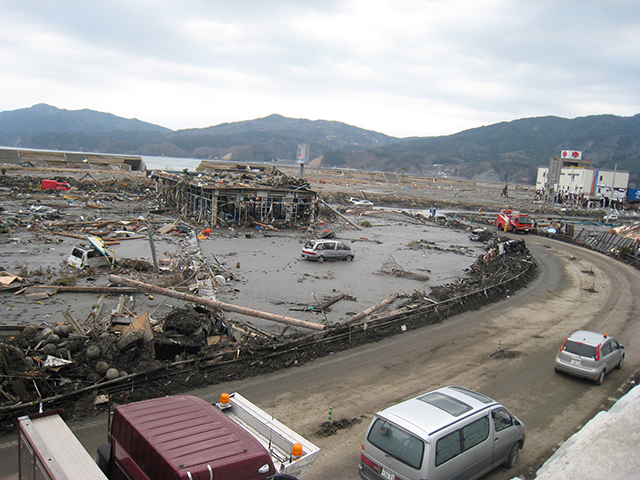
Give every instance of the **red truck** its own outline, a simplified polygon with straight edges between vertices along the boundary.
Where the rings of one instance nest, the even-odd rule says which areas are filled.
[[[188,395],[158,398],[117,406],[109,415],[108,442],[99,447],[96,464],[73,434],[57,411],[19,418],[19,479],[140,480],[209,480],[213,479],[244,480],[296,479],[307,471],[320,450],[305,439],[241,396],[237,394],[222,394],[220,403],[211,404],[197,397]]]
[[[533,218],[526,214],[522,214],[516,211],[510,210],[503,210],[503,212],[498,214],[494,224],[499,230],[510,231],[516,233],[520,232],[525,233],[531,233],[535,228],[535,224]]]
[[[69,191],[71,187],[68,183],[64,182],[59,182],[55,180],[42,180],[40,188],[42,190],[56,190]]]

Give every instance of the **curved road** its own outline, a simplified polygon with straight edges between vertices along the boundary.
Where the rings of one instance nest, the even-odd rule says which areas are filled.
[[[617,261],[595,252],[541,237],[529,236],[526,241],[539,266],[539,274],[531,285],[502,302],[452,318],[441,324],[399,334],[380,342],[331,355],[306,365],[273,374],[192,392],[214,402],[222,391],[238,391],[316,443],[323,450],[304,480],[317,480],[329,478],[358,479],[357,468],[361,440],[372,414],[389,405],[442,385],[456,384],[477,390],[501,401],[527,424],[527,441],[514,470],[499,468],[483,478],[495,480],[509,479],[516,475],[533,478],[535,471],[556,447],[604,406],[608,406],[617,389],[640,365],[640,350],[635,346],[640,335],[640,323],[636,319],[640,306],[640,272]],[[581,328],[606,332],[618,338],[628,349],[623,369],[611,372],[601,387],[581,379],[553,373],[552,365],[555,354],[565,337]],[[106,437],[104,417],[72,426],[89,451],[93,452]],[[333,419],[359,419],[363,421],[328,437],[318,437],[314,434],[327,419],[329,407],[333,407]],[[12,478],[15,449],[6,441],[0,448],[0,478]],[[503,350],[514,351],[514,358],[497,360],[490,358],[500,343]]]

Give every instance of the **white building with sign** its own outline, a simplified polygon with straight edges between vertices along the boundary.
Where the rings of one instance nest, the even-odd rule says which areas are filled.
[[[537,175],[536,188],[539,197],[543,197],[548,200],[561,201],[567,198],[585,200],[583,203],[607,203],[611,201],[625,201],[629,178],[629,172],[617,170],[602,169],[593,167],[591,161],[583,160],[581,151],[563,150],[560,157],[550,158],[550,167],[539,167]]]

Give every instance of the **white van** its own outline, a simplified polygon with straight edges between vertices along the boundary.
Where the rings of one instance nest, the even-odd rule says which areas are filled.
[[[515,465],[519,450],[523,447],[526,433],[525,425],[498,402],[482,394],[457,386],[447,386],[392,406],[376,414],[370,425],[362,445],[359,469],[360,477],[365,480],[450,480],[472,480],[480,477],[496,467],[505,464],[509,469]]]
[[[86,236],[86,238],[89,242],[91,246],[86,246],[82,245],[74,247],[66,262],[72,266],[79,269],[83,269],[87,267],[93,267],[93,268],[112,265],[113,259],[107,252],[103,240],[96,236]]]

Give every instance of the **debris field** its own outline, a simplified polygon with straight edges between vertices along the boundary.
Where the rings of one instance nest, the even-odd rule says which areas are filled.
[[[325,355],[445,319],[449,316],[494,302],[525,286],[535,276],[535,265],[523,240],[510,240],[471,221],[392,210],[326,204],[319,198],[307,225],[269,225],[250,216],[233,220],[224,213],[222,226],[199,220],[166,204],[167,190],[153,178],[123,175],[117,177],[92,175],[79,180],[67,177],[54,178],[71,186],[70,191],[38,191],[39,179],[26,176],[0,176],[0,250],[3,260],[0,278],[3,316],[0,349],[0,424],[4,430],[14,428],[16,415],[63,406],[69,416],[82,416],[100,411],[108,401],[139,400],[295,366]],[[256,305],[241,305],[261,295],[242,297],[242,286],[250,283],[235,256],[212,253],[216,242],[254,246],[258,263],[263,243],[298,245],[307,238],[347,238],[365,252],[381,243],[373,233],[391,226],[416,232],[438,229],[471,238],[477,246],[443,244],[427,239],[401,239],[404,246],[367,263],[358,253],[354,262],[329,262],[329,266],[297,259],[290,270],[304,273],[291,276],[291,292],[312,282],[329,285],[349,269],[351,275],[372,274],[390,288],[370,291],[366,307],[339,309],[340,305],[356,305],[350,292],[328,288],[317,294],[309,304],[277,302],[277,293]],[[419,269],[402,255],[453,255],[468,267],[450,282],[434,284],[442,278],[437,272]],[[81,259],[73,266],[70,259]]]

